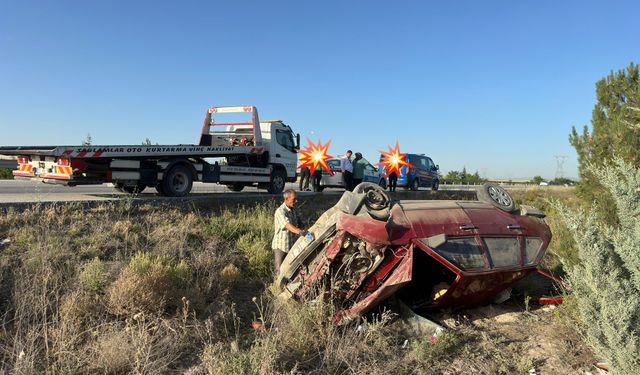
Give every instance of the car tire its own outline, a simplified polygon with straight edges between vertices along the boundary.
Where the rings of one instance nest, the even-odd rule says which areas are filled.
[[[356,186],[353,192],[357,194],[365,194],[364,203],[370,216],[376,219],[385,221],[389,218],[390,212],[391,200],[385,189],[375,183],[364,182]]]
[[[386,189],[387,187],[386,179],[385,178],[381,178],[378,184],[382,189]]]
[[[228,185],[227,184],[227,188],[232,191],[237,192],[239,192],[243,190],[245,186],[244,184],[236,183]]]
[[[506,212],[514,212],[516,209],[515,203],[513,199],[509,193],[503,188],[497,185],[489,183],[485,183],[478,188],[477,193],[478,200],[492,205]]]
[[[414,178],[414,179],[411,183],[410,188],[412,191],[416,191],[419,190],[420,184],[419,178]]]
[[[439,179],[438,181],[437,179],[433,181],[432,188],[433,191],[438,191],[439,187]]]
[[[188,195],[192,188],[193,182],[193,176],[191,171],[185,165],[175,165],[164,176],[162,182],[162,189],[166,196],[175,197],[182,197]]]
[[[277,169],[272,172],[270,184],[269,185],[268,192],[272,194],[277,194],[281,193],[284,189],[286,180],[286,175],[284,171]]]

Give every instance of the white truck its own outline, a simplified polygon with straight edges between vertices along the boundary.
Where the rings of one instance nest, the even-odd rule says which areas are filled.
[[[130,193],[140,192],[147,187],[154,187],[160,195],[178,197],[187,195],[191,190],[194,181],[224,184],[234,191],[240,191],[246,186],[255,185],[272,193],[282,192],[286,183],[295,181],[300,136],[281,120],[260,121],[255,106],[230,106],[226,107],[212,107],[207,110],[198,144],[160,145],[32,146],[0,147],[0,155],[15,156],[19,166],[12,173],[17,178],[37,179],[47,183],[63,184],[68,186],[111,183],[118,189]],[[246,121],[219,121],[226,116],[234,118],[245,117]]]

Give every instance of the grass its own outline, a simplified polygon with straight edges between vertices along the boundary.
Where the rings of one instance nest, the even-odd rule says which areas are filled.
[[[315,373],[319,374],[448,373],[470,360],[486,373],[521,372],[533,362],[517,345],[510,347],[495,337],[482,337],[470,328],[443,335],[434,344],[430,339],[411,336],[388,323],[395,318],[390,312],[382,312],[350,325],[338,326],[329,323],[335,307],[312,299],[299,304],[279,302],[267,289],[272,277],[272,256],[270,248],[273,212],[279,203],[269,200],[259,204],[225,205],[202,203],[196,206],[136,205],[126,200],[86,207],[81,204],[37,205],[21,210],[10,209],[0,216],[0,238],[10,238],[12,243],[0,250],[0,373],[160,373],[188,371],[195,374],[236,374]],[[335,202],[338,197],[301,198],[302,215],[310,223]],[[517,193],[518,200],[545,204],[550,197],[540,192],[526,192]],[[255,331],[250,328],[253,321],[261,323],[263,328]],[[562,240],[554,238],[554,246],[562,246]]]

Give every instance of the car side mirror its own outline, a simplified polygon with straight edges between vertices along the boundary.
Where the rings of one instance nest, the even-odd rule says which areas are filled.
[[[435,169],[438,170],[439,170],[439,165],[435,165]]]

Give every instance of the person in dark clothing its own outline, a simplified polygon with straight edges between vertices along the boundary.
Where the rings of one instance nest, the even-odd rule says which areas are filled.
[[[347,150],[345,157],[340,159],[343,182],[346,190],[352,191],[354,186],[353,183],[353,165],[351,160],[352,152],[351,150]]]
[[[299,188],[300,191],[309,191],[310,173],[310,168],[305,166],[305,167],[301,169],[300,175]]]
[[[365,168],[368,163],[364,158],[363,160],[362,154],[358,152],[355,153],[355,158],[352,164],[353,166],[353,175],[352,188],[357,186],[363,182]]]
[[[395,171],[390,173],[388,178],[389,182],[389,191],[394,192],[396,191],[397,183],[397,175]]]
[[[313,191],[317,192],[321,191],[320,183],[322,176],[322,168],[319,164],[314,171],[312,180],[313,190]]]

